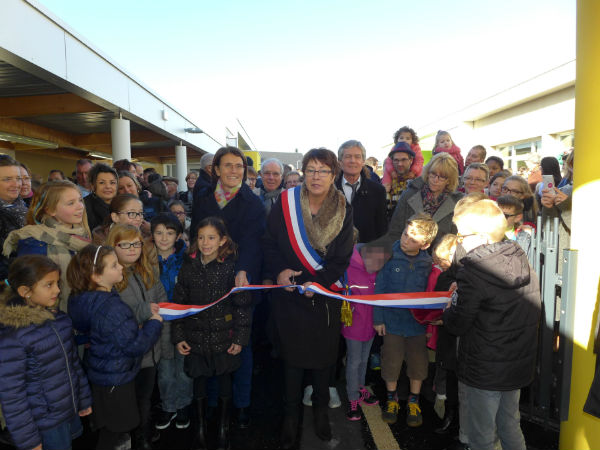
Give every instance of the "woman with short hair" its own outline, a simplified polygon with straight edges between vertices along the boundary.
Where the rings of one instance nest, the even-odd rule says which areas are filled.
[[[91,186],[91,191],[89,195],[84,198],[88,221],[89,228],[92,230],[103,223],[104,218],[110,214],[110,204],[113,198],[117,195],[118,185],[118,178],[116,170],[105,164],[101,163],[96,163],[90,170],[88,174]]]

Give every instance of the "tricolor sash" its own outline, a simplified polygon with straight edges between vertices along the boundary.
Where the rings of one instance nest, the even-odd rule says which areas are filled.
[[[250,285],[242,287],[235,287],[222,297],[214,302],[206,305],[183,305],[171,303],[160,303],[160,315],[166,320],[178,319],[198,313],[211,307],[235,293],[246,290],[273,289],[291,287],[298,289],[301,294],[308,291],[335,299],[374,306],[421,309],[443,309],[451,299],[451,292],[427,292],[360,295],[343,295],[330,291],[317,283],[313,283],[305,289],[302,285]]]
[[[300,199],[300,195],[302,184],[298,186],[282,191],[281,198],[282,208],[286,227],[291,245],[294,252],[304,267],[314,276],[318,270],[324,269],[324,261],[321,257],[311,245],[307,235],[301,208]],[[344,290],[344,285],[340,279],[330,287],[335,290]]]

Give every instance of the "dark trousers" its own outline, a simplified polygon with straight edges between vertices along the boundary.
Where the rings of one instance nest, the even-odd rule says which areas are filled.
[[[284,369],[284,393],[285,405],[284,407],[286,416],[298,416],[303,392],[302,385],[305,369],[289,365],[285,362]],[[310,373],[310,378],[312,379],[313,391],[312,403],[315,408],[327,408],[329,400],[329,383],[331,367],[321,369],[307,369]]]
[[[207,384],[208,380],[215,380],[218,386],[218,396],[222,398],[230,398],[232,395],[232,378],[231,373],[226,373],[218,376],[212,377],[201,376],[194,378],[194,397],[197,399],[201,399],[207,397]]]
[[[136,395],[140,417],[140,428],[143,428],[147,426],[150,418],[151,403],[151,399],[155,383],[156,375],[156,368],[154,367],[143,368],[139,371],[135,379],[135,383]]]

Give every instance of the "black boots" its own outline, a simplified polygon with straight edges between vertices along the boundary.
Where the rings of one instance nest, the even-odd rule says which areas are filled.
[[[152,450],[151,443],[149,439],[149,435],[144,427],[141,426],[133,430],[132,435],[132,448],[136,450]]]
[[[286,415],[283,422],[281,434],[281,449],[288,450],[294,447],[298,430],[298,421],[299,423],[298,415]]]
[[[196,399],[197,405],[197,428],[196,433],[194,437],[192,448],[194,450],[208,450],[206,435],[206,398]]]
[[[329,422],[327,406],[325,408],[321,407],[317,407],[313,408],[314,419],[315,433],[321,440],[328,441],[332,439],[331,427]]]
[[[229,437],[229,408],[230,398],[219,397],[219,423],[217,441],[217,450],[228,450],[230,446]]]
[[[440,426],[433,431],[437,434],[445,434],[449,432],[451,428],[455,426],[456,412],[456,408],[446,408],[445,412],[444,417]]]

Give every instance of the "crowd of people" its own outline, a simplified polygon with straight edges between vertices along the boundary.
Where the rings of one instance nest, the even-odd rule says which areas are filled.
[[[284,412],[281,430],[281,448],[296,446],[302,405],[312,405],[316,436],[325,441],[333,439],[328,410],[342,405],[336,386],[336,369],[344,359],[347,396],[346,419],[359,422],[363,408],[382,403],[381,420],[391,424],[397,421],[404,391],[407,426],[422,426],[421,393],[424,380],[433,379],[438,433],[445,433],[459,421],[458,448],[493,449],[499,439],[503,448],[526,449],[519,422],[519,392],[533,380],[541,302],[536,274],[528,263],[538,214],[559,216],[565,240],[569,237],[573,152],[564,160],[564,178],[557,158],[543,158],[528,180],[504,168],[504,160],[475,145],[464,158],[448,132],[438,131],[431,160],[425,165],[417,134],[407,126],[394,133],[394,145],[384,162],[382,176],[377,175],[377,163],[358,140],[345,141],[336,153],[320,147],[304,154],[301,171],[294,171],[276,159],[263,160],[259,172],[239,149],[227,146],[202,157],[199,171],[187,174],[185,189],[179,189],[178,180],[124,159],[110,165],[79,159],[72,182],[59,170],[50,170],[45,183],[33,183],[30,169],[7,155],[0,155],[0,278],[5,286],[0,305],[0,415],[18,449],[64,449],[83,431],[80,417],[90,416],[90,424],[98,433],[97,449],[115,449],[131,438],[132,448],[149,450],[158,432],[174,424],[179,430],[194,426],[193,449],[207,449],[207,411],[216,407],[218,448],[229,449],[230,414],[234,410],[236,427],[250,428],[254,333],[266,336],[273,357],[282,359]],[[447,290],[453,296],[444,310],[409,309],[344,302],[308,289],[314,283],[344,294],[392,294]],[[161,302],[209,308],[168,321],[159,312]],[[378,399],[364,382],[368,366],[380,371],[387,393]],[[233,288],[251,285],[286,285],[266,292],[240,290],[217,302]],[[155,388],[160,398],[160,415],[152,420],[150,412]],[[544,185],[542,175],[554,175],[554,186]],[[252,323],[260,307],[268,319]]]

